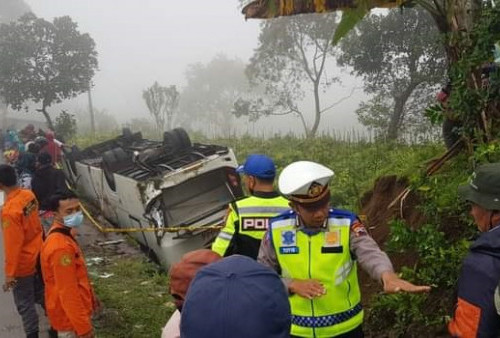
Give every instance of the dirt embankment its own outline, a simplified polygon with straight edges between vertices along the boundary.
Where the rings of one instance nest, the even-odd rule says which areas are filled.
[[[371,235],[383,249],[390,233],[389,222],[394,219],[402,219],[413,228],[416,228],[423,224],[425,220],[423,214],[418,210],[419,200],[418,196],[411,191],[402,198],[397,200],[409,185],[407,179],[393,176],[384,176],[377,179],[372,190],[364,194],[361,200],[362,209],[361,214],[366,215],[366,225]],[[382,290],[380,284],[370,278],[365,272],[360,269],[360,282],[365,303],[369,302],[372,295]],[[403,254],[394,254],[390,257],[396,271],[399,271],[402,266],[411,266],[416,262],[417,258],[416,254],[411,252],[407,252]]]

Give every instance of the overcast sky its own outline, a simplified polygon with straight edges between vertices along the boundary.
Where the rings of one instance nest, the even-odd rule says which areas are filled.
[[[81,32],[88,32],[96,42],[99,58],[99,71],[94,79],[95,86],[93,96],[95,106],[121,116],[121,120],[137,117],[149,117],[141,96],[142,90],[157,81],[164,85],[176,84],[181,87],[185,83],[184,74],[187,65],[197,62],[208,62],[218,53],[223,53],[230,57],[237,57],[246,62],[251,56],[256,45],[259,32],[259,21],[245,21],[239,9],[237,0],[218,0],[214,1],[200,0],[179,1],[167,0],[26,0],[36,15],[49,20],[57,16],[70,15],[78,24]],[[353,126],[356,122],[354,111],[359,100],[351,99],[338,108],[339,112],[325,118],[330,122],[326,128]],[[349,79],[343,88],[335,88],[335,95],[325,100],[325,104],[332,102],[350,92],[350,87],[355,84]],[[64,105],[86,110],[87,106],[86,95]],[[300,124],[298,120],[291,124],[300,128]]]

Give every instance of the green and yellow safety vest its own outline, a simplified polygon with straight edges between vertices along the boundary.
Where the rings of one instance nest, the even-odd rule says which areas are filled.
[[[212,250],[218,253],[222,256],[228,256],[234,254],[239,254],[248,256],[254,259],[258,258],[257,257],[261,241],[268,228],[270,218],[274,217],[290,209],[288,200],[275,193],[258,193],[257,196],[250,196],[240,200],[230,207],[230,211],[226,221],[225,227],[221,231],[212,246]]]
[[[276,219],[271,223],[271,238],[281,270],[282,277],[297,279],[315,279],[320,281],[326,289],[326,294],[310,300],[294,294],[289,297],[292,314],[292,324],[291,335],[303,337],[334,337],[351,331],[363,323],[363,312],[361,304],[361,295],[358,282],[356,262],[352,258],[350,251],[350,227],[356,216],[352,213],[339,210],[330,210],[327,226],[323,231],[310,235],[297,228],[297,217],[295,213],[291,212]]]

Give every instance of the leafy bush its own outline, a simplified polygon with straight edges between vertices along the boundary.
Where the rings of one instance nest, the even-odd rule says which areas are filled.
[[[75,116],[63,110],[58,117],[56,117],[54,126],[56,135],[63,140],[67,140],[71,139],[76,135],[77,129]]]
[[[419,257],[415,266],[404,267],[401,271],[404,278],[425,285],[430,285],[434,288],[429,295],[382,295],[374,299],[371,305],[367,325],[371,332],[392,336],[418,337],[423,336],[437,336],[441,331],[445,331],[445,325],[452,313],[455,300],[455,291],[462,261],[469,248],[470,242],[477,233],[476,227],[472,225],[468,217],[468,209],[463,201],[460,201],[457,192],[457,187],[468,180],[468,159],[463,154],[449,163],[436,174],[430,177],[417,173],[412,176],[411,188],[419,193],[422,202],[419,207],[425,216],[427,222],[419,228],[399,220],[391,222],[389,240],[386,246],[390,253],[405,253],[412,252]]]

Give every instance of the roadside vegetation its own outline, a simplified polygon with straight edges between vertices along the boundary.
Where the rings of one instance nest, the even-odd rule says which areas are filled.
[[[157,265],[148,260],[145,256],[139,254],[125,258],[109,256],[105,256],[103,261],[96,263],[90,260],[89,272],[96,292],[103,305],[103,312],[95,318],[97,337],[110,338],[137,338],[159,337],[163,327],[175,309],[168,292],[168,281],[167,274]]]
[[[391,225],[391,234],[386,246],[391,257],[407,253],[418,258],[414,264],[400,269],[406,278],[419,283],[431,284],[435,289],[430,295],[378,295],[380,288],[369,294],[366,333],[378,337],[387,335],[406,336],[411,329],[421,334],[441,331],[453,304],[453,293],[461,260],[475,232],[474,228],[468,223],[465,205],[459,202],[456,191],[458,185],[467,181],[469,165],[473,159],[463,155],[445,164],[438,174],[427,178],[422,174],[430,161],[445,152],[444,146],[436,143],[407,144],[384,141],[351,140],[347,137],[341,140],[328,136],[306,139],[287,136],[264,139],[249,137],[209,140],[195,135],[196,141],[216,143],[232,147],[241,163],[249,153],[265,153],[274,158],[279,170],[291,162],[299,160],[313,160],[331,167],[336,173],[331,185],[332,195],[332,205],[363,213],[362,195],[372,189],[377,178],[387,175],[395,175],[408,180],[410,188],[420,197],[421,203],[415,207],[426,216],[426,224],[407,224],[396,215]],[[96,290],[107,308],[97,325],[100,337],[140,337],[157,336],[174,308],[167,293],[167,277],[165,272],[142,257],[132,257],[122,260],[117,258],[95,268],[115,275],[108,278],[94,278]],[[500,148],[491,148],[487,155],[500,157]],[[83,147],[90,141],[82,137],[77,143]],[[105,138],[112,135],[101,135]]]

